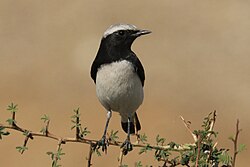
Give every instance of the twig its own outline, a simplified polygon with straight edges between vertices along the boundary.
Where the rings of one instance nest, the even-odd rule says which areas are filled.
[[[16,126],[15,121],[15,113],[17,112],[12,112],[12,120],[13,120],[11,125],[14,126]]]
[[[120,151],[120,155],[118,159],[119,165],[119,167],[123,166],[122,165],[123,158],[124,154],[121,148]]]
[[[14,130],[21,132],[23,132],[26,137],[25,138],[23,146],[24,149],[20,149],[22,154],[27,148],[26,146],[29,139],[33,139],[35,137],[43,137],[55,140],[59,141],[58,142],[57,152],[60,154],[61,152],[61,145],[71,142],[81,143],[85,144],[89,144],[89,154],[87,159],[88,161],[88,167],[92,166],[91,162],[92,156],[96,148],[95,146],[99,141],[99,140],[83,138],[81,133],[84,133],[83,136],[86,136],[84,132],[82,132],[79,114],[79,110],[75,110],[76,115],[73,116],[74,120],[71,121],[76,125],[71,129],[76,128],[75,135],[74,137],[62,137],[52,133],[49,130],[49,126],[50,120],[46,115],[42,118],[46,124],[45,128],[44,128],[39,132],[33,132],[30,130],[23,128],[16,123],[15,118],[15,112],[12,113],[12,122],[7,125],[0,124],[1,129],[2,128]],[[133,147],[144,148],[146,147],[155,150],[173,151],[177,152],[181,152],[191,150],[196,146],[198,147],[197,150],[196,166],[198,166],[200,155],[202,140],[200,135],[195,133],[191,131],[189,122],[188,122],[181,116],[180,116],[185,126],[191,135],[192,135],[195,142],[191,144],[175,145],[174,146],[170,143],[166,145],[152,145],[148,143],[142,142],[140,144],[140,134],[136,133],[137,140],[133,143],[132,142]],[[207,125],[206,127],[209,128],[209,131],[212,131],[215,123],[216,111],[214,111],[211,119],[211,114],[209,115]],[[109,139],[108,144],[112,146],[121,147],[123,142],[118,141]],[[119,166],[122,166],[122,163],[124,155],[122,151],[121,152],[118,160],[119,162]],[[165,159],[164,163],[172,164],[173,162],[166,160]],[[206,137],[210,137],[212,133],[208,133]],[[57,159],[54,159],[53,163],[57,163]],[[238,133],[235,139],[237,144]],[[112,135],[108,137],[111,138]],[[236,148],[237,151],[237,145]]]
[[[194,142],[198,142],[196,141],[198,140],[196,135],[194,134],[190,128],[189,123],[187,123],[185,119],[181,116],[180,115],[181,120],[182,120],[184,125],[185,125],[186,128],[192,136],[194,140]]]
[[[214,112],[212,114],[212,118],[210,119],[210,123],[209,127],[210,125],[209,131],[211,132],[211,130],[212,132],[215,124],[216,118],[216,110],[214,110]],[[206,136],[209,138],[211,138],[209,137],[213,134],[211,133],[210,133]]]
[[[66,143],[61,139],[58,141],[57,148],[57,153],[59,153],[61,148],[61,145]],[[56,155],[55,158],[55,162],[57,165],[57,161],[59,160],[59,157],[58,156],[60,156],[59,154],[57,157]]]
[[[196,160],[195,167],[199,167],[199,161],[201,148],[200,147],[202,140],[200,135],[198,135],[197,146],[197,155]]]
[[[208,163],[212,154],[213,150],[215,149],[218,144],[218,142],[214,142],[216,143],[213,145],[214,146],[210,148],[208,156],[206,162]]]
[[[238,150],[237,146],[239,133],[240,133],[241,129],[239,129],[239,119],[237,119],[236,126],[236,132],[235,137],[236,138],[232,139],[234,146],[234,153],[232,161],[232,167],[235,167],[237,154],[239,153]]]
[[[197,142],[198,140],[198,136],[192,132],[191,128],[190,127],[190,123],[188,123],[181,115],[180,117],[183,123],[188,131],[192,136],[194,140],[194,142]],[[215,125],[216,117],[216,110],[214,110],[212,114],[212,118],[209,119],[210,123],[209,121],[209,131],[213,131],[214,125]],[[207,137],[210,138],[210,137],[212,134],[213,133],[208,133]]]
[[[80,132],[80,127],[78,126],[76,126],[76,137],[75,135],[76,139],[80,139],[80,134],[79,136]],[[79,125],[80,125],[80,117],[76,117],[76,124]],[[79,113],[79,109],[77,109],[76,112],[77,116]]]
[[[33,137],[30,132],[27,132],[24,142],[23,147],[26,147],[29,139],[31,139],[29,138],[33,139]],[[23,154],[25,150],[24,148],[21,152],[21,154]]]
[[[92,165],[91,162],[93,151],[93,143],[91,143],[89,149],[89,154],[87,159],[88,161],[88,167],[90,167]]]
[[[100,140],[91,139],[83,138],[85,139],[80,139],[69,137],[60,137],[48,131],[47,135],[41,132],[33,132],[27,129],[22,128],[17,125],[13,127],[14,126],[4,125],[0,124],[0,126],[6,129],[10,129],[22,132],[28,131],[32,137],[43,137],[48,138],[59,141],[61,140],[64,141],[65,145],[67,143],[73,142],[89,144],[94,143],[96,143]],[[172,149],[170,150],[178,152],[188,150],[190,150],[192,146],[195,146],[195,144],[191,144],[184,144],[174,148],[170,148],[172,147],[170,145],[166,145],[162,146],[153,145],[149,146],[153,149],[164,150]],[[118,141],[114,142],[109,142],[109,145],[114,146],[121,147],[123,143],[124,142]],[[147,146],[147,144],[137,144],[137,142],[133,143],[132,142],[133,147],[137,147],[142,148]]]

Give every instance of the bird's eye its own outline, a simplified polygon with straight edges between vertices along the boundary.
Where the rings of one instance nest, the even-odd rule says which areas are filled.
[[[124,30],[120,30],[119,32],[118,30],[118,34],[121,36],[122,36],[126,33],[125,32]]]

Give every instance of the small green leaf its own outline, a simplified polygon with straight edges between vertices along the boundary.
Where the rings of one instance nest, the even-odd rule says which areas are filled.
[[[51,154],[52,156],[53,152],[46,152],[46,154],[50,156]]]
[[[41,120],[45,121],[44,122],[45,124],[45,122],[50,120],[49,116],[45,114],[41,117]]]
[[[227,151],[223,151],[222,153],[218,155],[219,160],[223,165],[227,165],[230,164],[231,160],[231,158]]]
[[[147,137],[145,133],[141,135],[141,133],[139,138],[142,143],[148,142],[147,141]]]
[[[46,133],[46,128],[42,128],[40,131],[42,133],[43,133],[44,136]]]
[[[156,141],[157,145],[161,144],[159,145],[164,145],[164,144],[166,140],[165,138],[161,138],[159,134],[158,134],[156,138]]]
[[[240,144],[237,152],[239,153],[245,150],[246,150],[246,145],[244,144]]]
[[[109,139],[109,140],[114,143],[120,138],[116,135],[118,134],[118,130],[114,132],[112,129],[111,132]]]
[[[159,149],[155,151],[155,159],[158,160],[158,161],[163,159],[166,160],[169,155],[172,155],[166,150],[161,150]]]
[[[128,167],[128,165],[124,164],[119,167]]]
[[[184,153],[181,158],[181,162],[180,160],[181,165],[186,165],[186,167],[189,163],[190,159],[190,155],[186,153],[187,154]]]
[[[71,121],[74,125],[71,127],[71,131],[72,130],[75,128],[80,128],[81,127],[80,120],[79,108],[75,110],[72,111],[75,113],[73,116],[70,117],[72,118]]]
[[[148,143],[146,146],[140,149],[139,154],[146,153],[148,152],[146,151],[151,151],[152,149],[152,148]]]
[[[97,149],[95,149],[95,154],[96,152],[97,156],[101,156],[101,152]]]
[[[24,137],[25,135],[27,138],[30,134],[30,132],[26,130],[23,132]]]
[[[141,161],[135,163],[135,167],[142,167]]]
[[[4,131],[5,129],[5,128],[0,126],[0,141],[2,139],[2,135],[5,136],[9,135],[10,133],[8,131]]]
[[[171,146],[169,147],[173,149],[176,145],[176,143],[175,142],[171,142],[167,145]]]
[[[16,123],[16,121],[10,118],[5,121],[10,125],[14,125],[12,124]]]
[[[229,136],[228,139],[232,141],[234,141],[234,137],[233,136]]]
[[[18,146],[15,148],[19,151],[18,152],[22,153],[27,150],[28,150],[28,147],[24,146]]]
[[[13,113],[17,112],[18,108],[16,107],[19,105],[12,103],[9,105],[8,104],[7,110],[8,110],[12,113]]]
[[[86,126],[82,131],[82,128],[80,127],[79,126],[80,130],[80,134],[79,134],[81,138],[83,138],[92,132],[89,131],[89,129],[88,131]]]
[[[62,152],[62,148],[60,148],[56,151],[58,152],[54,152],[56,153],[49,151],[51,152],[47,152],[47,156],[48,155],[51,157],[52,161],[52,167],[57,167],[62,166],[58,164],[58,160],[61,160],[61,156],[65,155],[66,154]]]

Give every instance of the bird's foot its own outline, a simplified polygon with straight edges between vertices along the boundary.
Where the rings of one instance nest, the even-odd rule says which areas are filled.
[[[95,149],[97,149],[101,148],[103,152],[107,153],[107,147],[109,144],[107,138],[106,140],[106,136],[103,136],[101,140],[99,140],[96,144]]]
[[[128,152],[133,150],[133,146],[130,141],[129,139],[126,139],[122,145],[121,146],[123,154],[126,155]]]

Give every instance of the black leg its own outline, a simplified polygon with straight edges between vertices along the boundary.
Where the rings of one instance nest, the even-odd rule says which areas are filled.
[[[131,143],[130,140],[130,129],[131,119],[129,116],[128,121],[128,125],[127,138],[122,145],[121,148],[123,148],[123,154],[126,155],[130,150],[131,152],[133,148]]]
[[[131,122],[130,124],[131,120],[129,116],[128,121],[128,127],[127,140],[130,141],[130,126]]]
[[[110,111],[108,111],[107,114],[107,118],[105,127],[103,137],[107,138],[106,137],[106,135],[109,123],[112,116],[112,112]]]
[[[106,136],[109,123],[110,120],[112,116],[112,112],[110,111],[108,111],[107,114],[107,118],[105,127],[103,135],[101,140],[97,142],[97,146],[96,146],[98,150],[101,146],[102,148],[102,152],[103,150],[106,154],[107,150],[108,143],[106,137]]]

